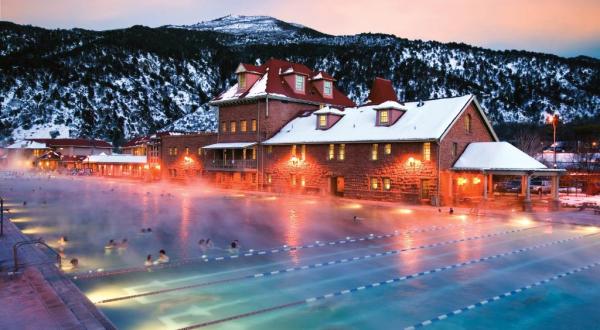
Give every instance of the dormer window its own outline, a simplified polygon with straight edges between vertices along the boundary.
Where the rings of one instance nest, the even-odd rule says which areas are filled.
[[[327,115],[323,114],[322,115],[318,115],[318,128],[322,129],[326,129],[327,127]]]
[[[388,125],[389,123],[389,110],[381,110],[377,113],[379,113],[379,125]]]
[[[296,75],[295,78],[295,90],[298,92],[304,92],[305,81],[305,77],[302,75]]]
[[[246,87],[246,75],[243,73],[239,74],[238,75],[238,88],[241,89],[245,89]]]
[[[332,96],[332,82],[330,81],[324,81],[323,90],[325,96]]]

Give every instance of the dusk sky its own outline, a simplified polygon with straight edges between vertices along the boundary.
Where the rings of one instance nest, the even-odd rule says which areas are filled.
[[[419,1],[387,0],[330,0],[326,1],[316,0],[293,1],[273,0],[258,1],[228,0],[213,1],[197,0],[0,0],[0,20],[51,28],[68,28],[77,27],[98,30],[128,27],[137,24],[154,27],[169,24],[190,24],[231,14],[250,15],[267,15],[291,22],[299,23],[323,32],[336,35],[369,32],[387,33],[411,39],[435,40],[444,42],[455,41],[496,49],[521,49],[551,53],[566,56],[586,55],[600,58],[600,0],[530,0],[526,1],[514,0],[423,0]]]

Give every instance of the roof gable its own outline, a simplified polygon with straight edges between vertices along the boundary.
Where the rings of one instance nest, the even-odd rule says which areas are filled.
[[[465,150],[455,163],[452,169],[473,170],[526,170],[547,169],[547,167],[535,159],[526,154],[508,142],[474,142],[469,144]]]

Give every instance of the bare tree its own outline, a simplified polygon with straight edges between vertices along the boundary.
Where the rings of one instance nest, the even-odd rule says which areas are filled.
[[[520,128],[515,134],[514,138],[515,146],[532,157],[541,152],[543,148],[542,140],[541,135],[537,130],[532,129]]]

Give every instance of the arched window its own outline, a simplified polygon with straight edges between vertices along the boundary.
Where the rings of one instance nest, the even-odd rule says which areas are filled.
[[[465,132],[467,133],[471,133],[472,131],[472,118],[470,114],[467,114],[465,118]]]

